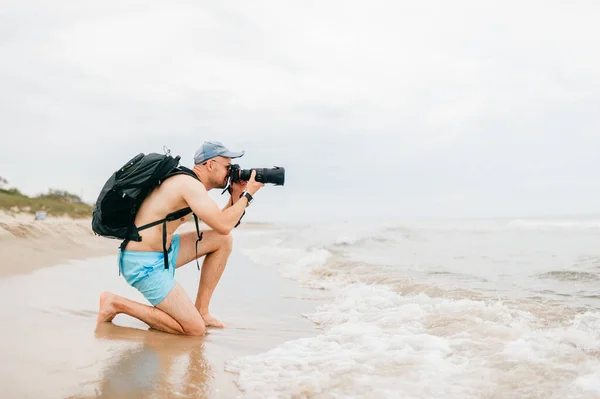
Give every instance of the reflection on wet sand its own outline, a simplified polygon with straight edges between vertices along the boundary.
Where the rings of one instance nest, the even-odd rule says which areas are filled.
[[[96,339],[111,342],[108,351],[115,353],[101,372],[101,381],[91,381],[82,385],[83,390],[96,392],[91,395],[76,397],[83,398],[165,398],[169,397],[198,398],[208,397],[210,390],[211,373],[209,364],[204,357],[204,337],[177,336],[156,331],[117,326],[111,323],[99,323],[95,331]]]

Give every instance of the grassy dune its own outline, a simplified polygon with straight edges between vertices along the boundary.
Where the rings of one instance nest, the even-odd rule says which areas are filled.
[[[44,211],[53,216],[68,216],[74,218],[87,218],[92,216],[93,207],[83,202],[76,196],[65,192],[55,191],[34,197],[29,197],[21,193],[15,189],[0,189],[0,209],[9,212],[25,212],[33,214],[38,211]]]

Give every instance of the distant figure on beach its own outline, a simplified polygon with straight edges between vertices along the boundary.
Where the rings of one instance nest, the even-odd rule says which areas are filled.
[[[222,210],[208,194],[209,189],[225,189],[230,179],[231,159],[243,156],[244,152],[232,152],[219,142],[206,142],[195,152],[193,172],[198,179],[186,174],[175,175],[165,180],[145,198],[135,218],[135,226],[142,226],[163,218],[168,214],[187,207],[211,229],[200,231],[201,236],[195,231],[179,234],[174,233],[188,218],[184,217],[166,223],[166,239],[168,251],[168,262],[164,262],[163,241],[163,224],[158,224],[140,232],[142,241],[129,241],[119,254],[120,260],[119,265],[121,273],[127,282],[142,293],[152,306],[145,305],[108,292],[103,292],[100,297],[98,322],[110,322],[119,313],[127,314],[144,322],[154,329],[175,334],[192,335],[203,335],[207,326],[226,327],[223,323],[212,316],[209,311],[210,300],[223,272],[232,248],[231,231],[239,222],[254,195],[265,184],[255,181],[255,170],[248,181],[231,182],[230,191],[231,198]],[[205,255],[202,267],[198,293],[194,304],[174,278],[175,269]]]

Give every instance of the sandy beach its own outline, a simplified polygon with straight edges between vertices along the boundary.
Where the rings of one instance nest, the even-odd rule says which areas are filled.
[[[33,215],[26,213],[9,213],[0,211],[0,250],[3,260],[0,270],[0,277],[28,273],[42,267],[67,261],[111,254],[115,252],[119,244],[116,240],[110,240],[95,236],[91,228],[89,219],[73,219],[66,217],[50,217],[45,220],[36,221]]]
[[[291,339],[318,334],[315,324],[302,317],[303,313],[313,310],[318,301],[306,299],[311,296],[307,289],[283,277],[275,271],[254,263],[235,249],[213,298],[210,311],[229,325],[226,329],[209,329],[205,337],[181,337],[150,330],[144,323],[120,314],[111,323],[96,323],[99,294],[107,290],[147,304],[146,300],[119,276],[116,261],[117,241],[94,236],[89,227],[89,220],[51,219],[37,222],[25,215],[11,216],[4,214],[0,219],[1,236],[0,243],[3,264],[0,274],[0,297],[6,305],[0,311],[0,320],[3,326],[0,342],[0,354],[3,359],[0,380],[4,398],[136,398],[191,397],[224,398],[237,397],[241,393],[236,385],[236,374],[225,371],[225,363],[236,357],[264,352]],[[200,274],[193,262],[177,270],[176,277],[191,297],[195,297]],[[248,224],[244,229],[265,228]]]

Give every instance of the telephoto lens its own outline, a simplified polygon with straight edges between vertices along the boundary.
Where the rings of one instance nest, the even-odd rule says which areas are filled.
[[[241,180],[246,182],[250,179],[252,170],[256,171],[255,181],[266,184],[272,184],[280,186],[283,186],[285,182],[285,168],[276,166],[273,168],[262,168],[242,169],[237,165],[232,165],[231,172],[231,181],[236,182]]]

